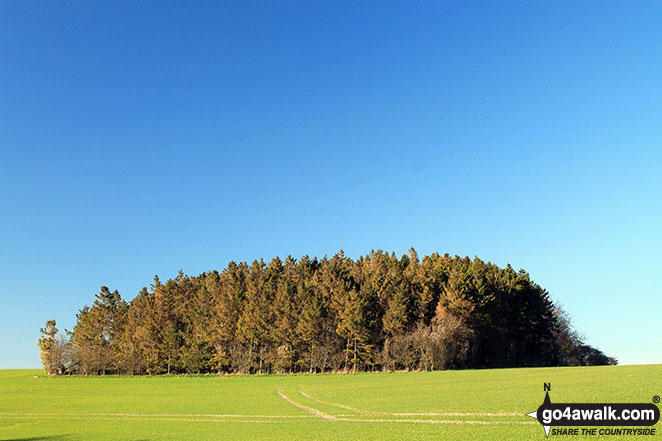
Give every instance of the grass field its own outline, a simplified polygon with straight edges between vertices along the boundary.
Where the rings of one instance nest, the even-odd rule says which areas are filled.
[[[334,375],[198,376],[118,377],[71,377],[48,378],[39,370],[0,370],[0,440],[343,440],[544,440],[543,427],[523,414],[537,409],[544,397],[543,382],[552,383],[551,400],[559,402],[649,402],[653,396],[662,394],[662,365],[577,368],[550,368]],[[594,437],[555,437],[561,439],[605,439]],[[638,438],[662,439],[661,434]],[[633,439],[637,437],[609,437],[609,439]]]

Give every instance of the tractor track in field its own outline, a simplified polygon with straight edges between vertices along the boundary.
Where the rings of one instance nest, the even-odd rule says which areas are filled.
[[[488,425],[531,425],[536,423],[527,421],[495,421],[473,420],[427,419],[415,418],[363,418],[349,417],[346,415],[334,415],[328,414],[318,409],[297,402],[283,393],[282,389],[278,389],[277,393],[283,400],[296,407],[303,410],[316,417],[324,419],[328,421],[343,422],[382,423],[410,423],[425,424]],[[333,403],[315,399],[303,391],[299,391],[301,395],[312,400],[323,404],[330,405],[352,411],[359,415],[394,416],[480,416],[484,417],[503,416],[513,416],[519,414],[507,413],[461,413],[457,412],[437,413],[433,412],[417,413],[399,413],[377,412],[366,411],[337,403]]]
[[[43,420],[91,420],[114,421],[148,421],[213,422],[258,423],[276,423],[284,420],[295,421],[314,417],[311,415],[251,415],[229,414],[141,414],[119,413],[96,413],[84,414],[17,412],[0,412],[0,419]]]
[[[277,393],[283,400],[296,407],[303,410],[308,413],[312,415],[326,420],[332,421],[336,421],[340,420],[336,417],[325,413],[319,410],[296,402],[284,394],[280,388]]]
[[[42,420],[69,420],[116,421],[121,421],[125,422],[132,421],[152,421],[157,422],[161,421],[174,422],[200,422],[223,423],[276,423],[283,422],[276,419],[270,420],[231,419],[201,418],[169,418],[147,417],[112,417],[90,416],[71,416],[61,415],[43,416],[17,415],[13,416],[7,415],[0,415],[0,419]]]
[[[230,423],[281,423],[299,421],[303,421],[310,418],[320,419],[332,422],[389,423],[476,425],[528,425],[536,423],[527,421],[513,421],[442,419],[410,418],[405,417],[498,417],[520,415],[515,413],[445,412],[422,412],[400,413],[368,411],[341,404],[319,399],[299,389],[302,397],[317,403],[350,411],[353,414],[330,414],[311,406],[296,401],[285,394],[281,388],[275,392],[282,400],[306,413],[306,415],[274,415],[218,414],[134,413],[48,413],[26,412],[0,412],[0,419],[9,420],[14,419],[27,421],[44,420],[90,420],[113,421],[148,421]]]
[[[269,415],[247,414],[155,414],[133,413],[89,413],[85,414],[77,413],[44,413],[22,412],[0,412],[0,416],[63,416],[116,417],[174,417],[223,418],[312,418],[312,415]]]
[[[401,413],[387,412],[369,411],[356,408],[341,404],[318,399],[301,390],[298,392],[305,397],[321,404],[332,406],[355,412],[356,414],[369,415],[405,416],[467,416],[490,417],[520,416],[520,413],[508,412],[427,412],[407,412]]]

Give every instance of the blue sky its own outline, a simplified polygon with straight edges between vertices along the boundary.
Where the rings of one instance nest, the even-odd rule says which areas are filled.
[[[190,274],[225,267],[229,260],[333,254],[342,248],[353,258],[379,248],[402,254],[413,245],[421,255],[437,251],[469,256],[526,269],[572,316],[576,328],[594,345],[625,363],[662,363],[660,252],[662,248],[662,56],[661,3],[588,2],[486,3],[413,2],[368,4],[357,2],[0,2],[0,300],[0,367],[39,367],[38,330],[47,319],[56,318],[61,328],[72,328],[77,310],[90,301],[103,283],[130,299],[157,274],[166,279],[181,269]]]

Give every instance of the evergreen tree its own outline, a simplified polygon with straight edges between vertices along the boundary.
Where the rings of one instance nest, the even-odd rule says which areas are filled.
[[[433,254],[420,258],[414,248],[401,257],[377,249],[353,261],[341,250],[331,258],[272,259],[267,266],[262,259],[251,264],[230,262],[222,272],[213,271],[190,278],[182,273],[164,283],[156,276],[150,289],[144,288],[128,305],[117,292],[102,286],[91,307],[85,306],[78,313],[71,339],[57,333],[54,320],[46,323],[39,341],[44,366],[49,374],[75,373],[86,374],[122,373],[139,374],[222,372],[262,373],[307,371],[389,369],[438,369],[483,367],[612,364],[616,361],[582,342],[562,310],[553,304],[547,291],[532,281],[528,273],[467,257]]]

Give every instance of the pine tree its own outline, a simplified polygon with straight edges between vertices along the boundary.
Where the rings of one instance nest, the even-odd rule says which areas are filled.
[[[503,268],[481,260],[435,253],[421,259],[413,248],[401,257],[379,250],[353,261],[341,250],[330,259],[291,258],[254,261],[252,265],[231,262],[221,273],[214,271],[193,277],[180,274],[164,283],[156,276],[150,289],[144,288],[128,305],[117,292],[102,286],[91,307],[85,306],[78,313],[71,344],[65,335],[58,335],[54,321],[48,321],[39,344],[48,374],[58,374],[243,372],[247,373],[376,369],[443,369],[447,368],[609,363],[616,362],[596,349],[584,344],[559,314],[546,291],[533,282],[526,271],[516,271],[509,265]]]

